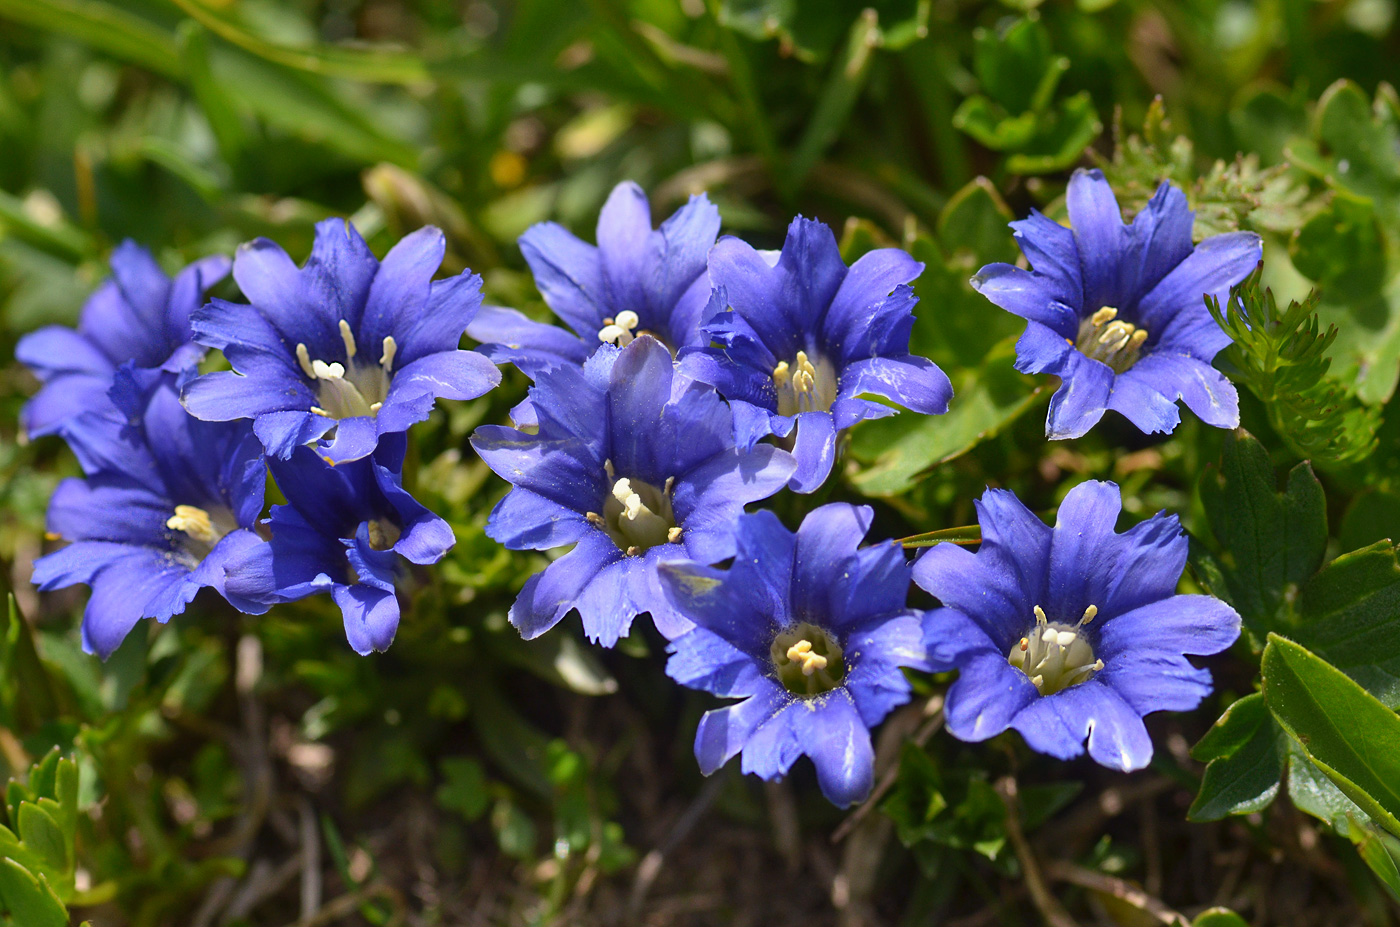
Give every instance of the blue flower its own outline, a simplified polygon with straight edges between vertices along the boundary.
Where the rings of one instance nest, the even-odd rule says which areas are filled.
[[[48,532],[72,543],[34,563],[33,582],[45,591],[85,582],[92,589],[81,626],[84,648],[106,659],[143,617],[164,621],[182,612],[202,587],[210,587],[224,594],[224,565],[241,551],[261,542],[252,529],[262,511],[265,472],[261,447],[246,423],[205,423],[187,415],[170,380],[158,381],[148,396],[137,390],[129,368],[118,372],[114,397],[122,416],[95,410],[69,418],[60,429],[84,466],[88,479],[65,479],[53,493],[48,512]]]
[[[947,729],[962,740],[980,741],[1014,727],[1033,749],[1065,760],[1082,754],[1087,737],[1089,754],[1101,764],[1127,771],[1146,766],[1154,749],[1141,717],[1156,710],[1192,710],[1211,690],[1210,672],[1194,667],[1183,654],[1207,655],[1226,650],[1239,636],[1240,618],[1232,608],[1211,596],[1174,594],[1187,557],[1188,542],[1175,516],[1159,514],[1118,535],[1114,530],[1122,501],[1115,483],[1088,481],[1073,488],[1060,507],[1054,528],[1047,527],[1009,491],[989,489],[978,504],[982,543],[976,554],[948,543],[933,547],[914,566],[914,581],[946,606],[930,613],[925,627],[931,659],[955,665],[961,673],[946,697]]]
[[[31,369],[44,385],[23,409],[21,421],[28,434],[37,436],[54,433],[65,420],[82,412],[112,408],[107,395],[118,367],[129,361],[141,368],[158,368],[175,374],[198,361],[204,349],[192,343],[190,316],[204,302],[204,291],[227,275],[230,261],[222,256],[206,257],[188,266],[172,279],[167,277],[148,251],[129,240],[116,247],[110,259],[112,274],[86,301],[76,330],[52,324],[24,336],[16,347],[16,358]]]
[[[386,436],[372,456],[332,466],[309,447],[294,448],[288,459],[269,458],[269,468],[288,504],[273,506],[266,524],[271,532],[271,541],[245,550],[227,565],[227,592],[257,605],[246,610],[261,613],[274,604],[293,601],[320,593],[329,593],[342,611],[347,639],[357,654],[386,650],[392,642],[401,617],[395,582],[408,570],[403,561],[423,565],[438,562],[455,541],[448,523],[417,502],[401,485],[400,471],[407,443],[403,435]]]
[[[666,563],[660,569],[666,593],[695,628],[672,642],[666,672],[681,684],[742,701],[704,714],[696,734],[695,753],[703,774],[710,775],[742,750],[742,770],[768,780],[783,777],[800,755],[813,759],[821,789],[829,800],[842,807],[864,800],[871,791],[874,755],[869,731],[894,708],[910,700],[910,687],[900,667],[928,669],[920,617],[906,606],[911,570],[896,540],[859,548],[872,520],[871,508],[831,503],[809,513],[794,536],[771,512],[762,511],[740,518],[737,554],[730,569],[719,570],[696,563]]]
[[[548,305],[574,332],[533,321],[517,311],[489,306],[482,309],[468,329],[469,336],[483,343],[479,350],[497,362],[511,362],[533,379],[540,370],[563,364],[581,365],[602,342],[624,346],[640,333],[652,334],[675,353],[682,347],[707,343],[699,327],[710,294],[705,260],[721,225],[718,211],[702,193],[653,230],[647,196],[636,183],[624,182],[615,187],[602,210],[597,225],[597,246],[588,245],[554,222],[539,223],[520,237],[520,248]]]
[[[692,378],[714,385],[733,405],[741,442],[748,445],[771,433],[787,440],[799,465],[790,487],[799,492],[812,492],[824,482],[835,460],[837,432],[864,419],[895,414],[890,407],[858,397],[874,393],[925,415],[946,413],[952,390],[948,377],[930,361],[907,352],[917,299],[908,285],[924,267],[898,248],[871,251],[846,268],[831,230],[823,223],[798,217],[791,223],[780,255],[763,254],[736,238],[723,238],[710,253],[709,266],[716,311],[703,329],[716,346],[683,350],[682,369]]]
[[[970,283],[996,305],[1029,321],[1017,348],[1017,369],[1027,373],[1051,373],[1063,379],[1048,410],[1047,437],[1054,439],[1081,437],[1111,408],[1119,412],[1145,433],[1171,432],[1179,422],[1178,398],[1206,423],[1227,429],[1239,425],[1238,396],[1232,384],[1210,365],[1214,356],[1231,341],[1207,311],[1203,297],[1210,294],[1225,301],[1230,287],[1244,279],[1262,259],[1262,240],[1253,233],[1235,231],[1192,244],[1193,215],[1182,192],[1165,181],[1130,226],[1124,224],[1112,189],[1097,169],[1074,174],[1066,194],[1071,230],[1032,210],[1030,218],[1010,224],[1032,271],[1001,263],[984,266]]]
[[[482,354],[457,349],[460,337],[480,305],[480,277],[467,273],[434,282],[445,248],[443,234],[427,227],[404,238],[379,263],[352,225],[338,218],[317,223],[312,255],[300,270],[277,244],[262,238],[239,247],[232,274],[252,305],[215,300],[195,313],[192,326],[198,342],[222,350],[235,370],[207,374],[188,383],[182,396],[190,413],[207,420],[253,419],[254,430],[269,454],[286,460],[298,446],[319,440],[322,455],[339,463],[371,455],[382,435],[400,433],[429,415],[437,398],[474,399],[497,385],[501,374]]]
[[[733,555],[735,522],[746,504],[773,495],[788,481],[795,465],[788,454],[771,446],[736,449],[732,414],[715,391],[677,378],[670,352],[658,341],[644,334],[622,349],[604,344],[583,367],[562,366],[541,372],[529,398],[538,414],[538,434],[497,426],[478,427],[471,443],[489,467],[515,486],[492,511],[486,533],[511,549],[548,549],[574,543],[574,549],[528,580],[510,611],[510,620],[527,639],[545,632],[576,607],[588,637],[609,647],[626,634],[635,615],[648,611],[663,635],[670,637],[689,629],[689,622],[672,610],[661,591],[655,567],[665,560],[692,559],[711,564]]]

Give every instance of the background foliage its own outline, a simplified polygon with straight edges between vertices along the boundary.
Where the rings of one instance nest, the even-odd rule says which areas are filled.
[[[1392,400],[1400,373],[1400,44],[1394,0],[872,0],[0,0],[0,357],[41,322],[71,322],[122,237],[147,243],[170,267],[264,234],[304,257],[317,218],[350,215],[378,252],[424,222],[446,230],[449,268],[483,272],[489,300],[546,317],[513,240],[533,222],[553,217],[585,234],[614,182],[639,180],[661,216],[702,188],[720,205],[726,228],[773,248],[793,212],[843,227],[846,257],[893,242],[925,262],[913,348],[949,370],[958,394],[947,417],[897,416],[858,427],[831,497],[876,505],[878,538],[972,524],[971,499],[994,483],[1048,513],[1079,479],[1116,479],[1131,518],[1178,510],[1195,543],[1187,586],[1224,596],[1245,616],[1246,640],[1211,663],[1219,694],[1193,715],[1152,719],[1157,760],[1132,777],[1033,756],[1011,736],[974,749],[937,734],[942,679],[921,680],[920,699],[885,723],[877,798],[845,819],[821,800],[808,769],[767,788],[728,769],[702,781],[688,752],[696,719],[710,702],[663,679],[660,638],[641,631],[607,654],[588,648],[573,625],[526,645],[504,621],[509,601],[541,556],[506,552],[483,535],[486,514],[504,490],[464,443],[477,423],[503,421],[524,380],[473,403],[445,405],[419,430],[407,478],[458,533],[448,561],[420,575],[394,648],[370,659],[350,652],[333,609],[315,599],[249,619],[209,596],[167,627],[139,629],[105,665],[80,652],[80,591],[37,598],[28,582],[50,489],[77,468],[55,440],[26,443],[13,424],[33,381],[12,363],[0,374],[0,555],[13,604],[0,629],[0,770],[13,777],[0,848],[0,916],[25,927],[89,918],[97,925],[622,923],[1065,924],[1392,924],[1400,910],[1400,719],[1400,419]],[[1200,237],[1242,227],[1266,238],[1263,277],[1242,289],[1222,365],[1241,387],[1246,432],[1231,436],[1188,419],[1164,441],[1111,421],[1073,444],[1042,440],[1046,387],[1009,366],[1020,322],[977,297],[966,280],[983,263],[1017,257],[1005,223],[1033,206],[1059,216],[1069,169],[1097,163],[1133,212],[1165,177],[1189,191]]]

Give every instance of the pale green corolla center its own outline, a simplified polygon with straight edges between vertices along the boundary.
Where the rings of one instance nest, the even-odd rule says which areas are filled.
[[[1081,322],[1075,347],[1087,357],[1100,361],[1121,374],[1137,362],[1142,347],[1148,336],[1148,330],[1118,319],[1118,308],[1104,306]]]
[[[166,521],[166,527],[182,535],[179,539],[184,550],[197,562],[201,561],[224,536],[238,527],[233,513],[225,508],[216,508],[212,512],[203,508],[183,504],[175,506],[173,513]]]
[[[636,312],[625,310],[615,316],[603,319],[603,327],[597,332],[600,342],[613,344],[621,348],[631,343],[640,332],[637,330],[640,324],[640,319]]]
[[[348,322],[342,319],[339,323],[339,332],[345,348],[346,363],[328,362],[311,358],[304,342],[296,345],[296,357],[303,372],[313,383],[317,391],[317,404],[310,408],[313,413],[334,419],[376,416],[388,392],[397,345],[392,335],[383,339],[380,356],[377,362],[368,360],[360,351]]]
[[[656,546],[679,542],[683,531],[676,523],[672,500],[674,478],[668,478],[660,488],[637,478],[618,478],[609,459],[604,465],[610,491],[603,504],[602,514],[591,511],[586,513],[587,521],[604,530],[618,547],[630,556],[637,556]]]
[[[830,361],[818,354],[815,361],[804,351],[798,351],[792,361],[780,361],[773,370],[772,379],[777,398],[777,410],[780,415],[791,416],[803,412],[829,410],[837,395],[837,379],[835,367]]]
[[[1104,668],[1103,660],[1096,658],[1092,647],[1082,630],[1098,613],[1097,605],[1089,605],[1077,623],[1073,625],[1060,622],[1050,622],[1042,608],[1038,605],[1034,607],[1035,625],[1011,648],[1008,658],[1010,664],[1021,670],[1045,697],[1085,681]]]
[[[810,623],[803,622],[784,630],[776,635],[770,647],[770,656],[776,677],[790,693],[804,697],[816,696],[837,688],[847,674],[841,646],[828,631]]]
[[[380,551],[392,549],[401,536],[401,530],[398,525],[386,518],[368,520],[367,527],[368,539],[372,549]]]

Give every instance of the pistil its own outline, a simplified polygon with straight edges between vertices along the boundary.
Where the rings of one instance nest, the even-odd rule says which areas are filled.
[[[1148,332],[1144,329],[1127,322],[1117,319],[1118,311],[1115,307],[1103,307],[1081,322],[1076,348],[1087,357],[1100,361],[1119,373],[1126,371],[1138,360],[1140,351],[1148,336]]]

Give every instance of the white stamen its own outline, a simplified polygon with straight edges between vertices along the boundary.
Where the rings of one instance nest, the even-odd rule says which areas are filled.
[[[345,369],[343,365],[339,363],[334,363],[328,364],[320,360],[314,360],[311,365],[314,377],[317,379],[328,380],[338,380],[344,378]]]
[[[1048,696],[1084,681],[1103,668],[1103,662],[1096,659],[1090,641],[1080,630],[1097,616],[1099,609],[1091,603],[1075,625],[1051,621],[1039,605],[1033,606],[1035,624],[1032,631],[1012,645],[1007,657],[1008,663],[1022,670],[1042,694]]]
[[[636,334],[634,330],[640,325],[639,315],[631,310],[623,310],[614,318],[604,318],[604,326],[597,332],[600,342],[615,344],[619,347],[625,347],[635,339]]]
[[[353,359],[357,352],[357,348],[353,333],[347,321],[341,318],[338,324],[340,335],[346,349],[347,360]]]
[[[396,355],[397,345],[393,336],[387,336],[383,339],[382,346],[382,352],[380,363],[386,374],[391,372],[393,361]]]
[[[296,347],[296,355],[299,365],[309,379],[316,379],[316,375],[312,365],[307,347],[304,343],[298,343]]]

